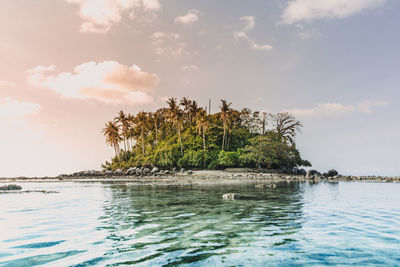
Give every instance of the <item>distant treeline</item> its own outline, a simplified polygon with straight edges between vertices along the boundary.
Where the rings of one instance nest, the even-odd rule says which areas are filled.
[[[136,166],[155,166],[163,168],[180,167],[216,169],[230,167],[249,167],[281,169],[288,171],[298,166],[311,166],[310,162],[302,159],[295,143],[295,136],[303,125],[289,113],[270,114],[263,112],[254,112],[247,108],[236,110],[225,100],[221,100],[218,113],[208,114],[205,108],[199,107],[196,101],[184,98],[179,103],[176,98],[169,98],[167,102],[168,107],[161,108],[154,112],[146,112],[142,111],[135,115],[127,114],[122,111],[102,129],[107,144],[114,148],[116,156],[110,161],[103,164],[103,168],[114,170],[119,168],[124,169]]]

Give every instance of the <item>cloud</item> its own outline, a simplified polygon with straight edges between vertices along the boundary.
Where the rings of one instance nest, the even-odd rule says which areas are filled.
[[[269,51],[273,49],[272,45],[266,44],[259,44],[254,41],[251,37],[249,37],[247,33],[255,28],[255,17],[253,16],[244,16],[240,18],[240,22],[241,21],[245,23],[245,25],[240,31],[234,32],[234,37],[236,41],[243,40],[247,41],[248,43],[250,48],[256,50]]]
[[[182,65],[181,70],[199,70],[199,68],[195,65],[188,65],[187,66],[183,66]]]
[[[30,85],[51,89],[64,97],[84,99],[92,99],[106,103],[116,103],[147,104],[153,102],[153,97],[147,93],[153,91],[158,84],[159,80],[156,74],[153,74],[142,71],[138,66],[134,65],[130,67],[126,66],[114,61],[97,62],[87,62],[75,67],[72,72],[65,72],[57,73],[55,65],[47,66],[38,66],[27,71],[27,78]]]
[[[387,1],[385,0],[315,0],[292,0],[288,2],[281,18],[281,23],[287,24],[291,24],[296,23],[302,21],[311,21],[319,19],[330,18],[344,18],[363,11],[369,9],[377,7],[385,3]]]
[[[286,111],[291,113],[296,116],[301,117],[339,117],[343,115],[354,113],[364,113],[368,114],[372,113],[372,109],[376,107],[384,106],[388,104],[388,102],[379,100],[377,101],[369,100],[365,100],[360,103],[355,105],[346,105],[339,103],[321,103],[316,106],[312,108],[300,109],[290,109]]]
[[[185,14],[186,15],[176,17],[174,21],[178,24],[184,24],[186,25],[191,24],[197,21],[198,21],[199,17],[198,13],[200,13],[196,10],[192,10]]]
[[[2,131],[0,131],[0,140],[6,140],[11,141],[11,139],[26,138],[40,138],[43,134],[42,125],[34,126],[29,123],[29,117],[38,113],[42,108],[39,104],[30,102],[21,102],[9,97],[0,98],[0,123],[2,126]]]
[[[6,118],[14,120],[15,119],[20,119],[28,115],[29,115],[35,114],[40,111],[41,107],[39,104],[27,102],[20,102],[9,97],[5,97],[0,99],[0,119],[2,119]]]
[[[179,56],[185,54],[187,54],[186,48],[187,44],[185,42],[181,41],[181,37],[179,34],[166,32],[154,32],[150,37],[154,50],[157,55],[167,55],[167,54],[175,56]]]
[[[63,0],[70,4],[74,4],[79,5],[79,15],[85,21],[81,24],[80,31],[82,32],[107,33],[113,24],[117,24],[121,21],[123,13],[129,13],[129,17],[134,17],[136,12],[154,13],[160,10],[161,6],[158,0]]]
[[[15,87],[16,85],[15,83],[8,81],[4,80],[0,80],[0,88],[1,86],[8,87]]]

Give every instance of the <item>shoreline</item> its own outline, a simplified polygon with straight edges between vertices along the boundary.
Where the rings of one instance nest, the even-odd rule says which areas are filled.
[[[127,175],[119,174],[85,175],[86,171],[78,175],[62,175],[55,177],[28,177],[0,178],[0,183],[15,182],[26,183],[33,182],[37,183],[48,182],[111,182],[128,183],[134,185],[202,185],[246,183],[261,184],[270,184],[282,182],[302,182],[306,181],[313,182],[327,181],[331,182],[346,181],[353,181],[376,182],[387,183],[389,182],[400,183],[400,177],[366,176],[344,176],[326,177],[289,174],[266,173],[249,171],[243,172],[231,172],[220,170],[203,170],[199,171],[179,172],[174,173],[160,174]]]

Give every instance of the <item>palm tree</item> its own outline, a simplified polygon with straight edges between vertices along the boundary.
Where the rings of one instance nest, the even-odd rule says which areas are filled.
[[[185,97],[184,96],[180,102],[180,105],[183,106],[184,109],[183,110],[186,115],[186,122],[190,123],[191,119],[190,114],[190,107],[192,103],[192,101]]]
[[[167,102],[169,106],[169,118],[172,123],[172,126],[177,129],[181,153],[183,156],[183,148],[181,136],[181,132],[183,129],[183,115],[181,110],[180,110],[178,104],[177,106],[176,98],[169,98]]]
[[[190,123],[191,121],[192,123],[191,118],[196,118],[198,111],[199,113],[199,108],[197,103],[194,99],[191,103],[189,113],[190,115],[189,119],[190,117]]]
[[[115,121],[119,123],[119,125],[121,128],[121,133],[124,143],[124,150],[127,151],[127,142],[128,134],[130,126],[128,118],[122,110],[118,113],[118,115],[115,119]]]
[[[295,117],[291,114],[287,112],[283,112],[275,115],[274,118],[276,126],[276,130],[280,137],[282,138],[286,141],[292,143],[290,144],[294,144],[294,140],[296,133],[296,131],[300,131],[300,129],[302,126],[301,122],[295,119]]]
[[[112,147],[113,147],[117,157],[119,157],[120,148],[119,147],[119,143],[122,139],[119,133],[119,129],[117,123],[112,121],[111,121],[107,123],[106,123],[104,129],[103,127],[102,132],[106,138],[106,143]]]
[[[203,133],[202,134],[203,140],[203,155],[204,153],[203,167],[205,167],[206,163],[206,147],[205,134],[210,125],[210,123],[208,119],[207,113],[205,110],[201,109],[197,114],[196,119],[196,129],[197,129],[199,134]]]
[[[137,126],[140,130],[141,141],[142,151],[143,155],[145,155],[145,132],[148,128],[147,121],[148,123],[148,118],[147,113],[146,113],[142,111],[137,114],[136,119]]]
[[[222,99],[221,98],[220,115],[220,120],[221,120],[223,124],[223,128],[224,132],[223,135],[222,150],[224,150],[227,145],[226,142],[228,129],[231,122],[231,112],[230,105],[233,103],[228,103],[226,100]]]

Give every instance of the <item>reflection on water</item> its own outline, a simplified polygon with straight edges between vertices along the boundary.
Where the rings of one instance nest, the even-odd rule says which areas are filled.
[[[0,195],[1,206],[0,211],[0,266],[29,266],[43,264],[54,266],[114,266],[135,264],[146,266],[171,266],[188,264],[201,266],[218,265],[228,266],[235,265],[257,266],[274,265],[302,265],[331,263],[341,265],[400,265],[400,188],[400,184],[347,183],[343,182],[334,184],[282,183],[275,189],[256,189],[253,184],[240,185],[192,186],[132,186],[126,185],[63,183],[53,184],[23,184],[24,188],[54,190],[61,193],[48,195],[36,193],[17,195]],[[238,200],[222,200],[221,195],[228,192],[235,192],[247,198]]]

